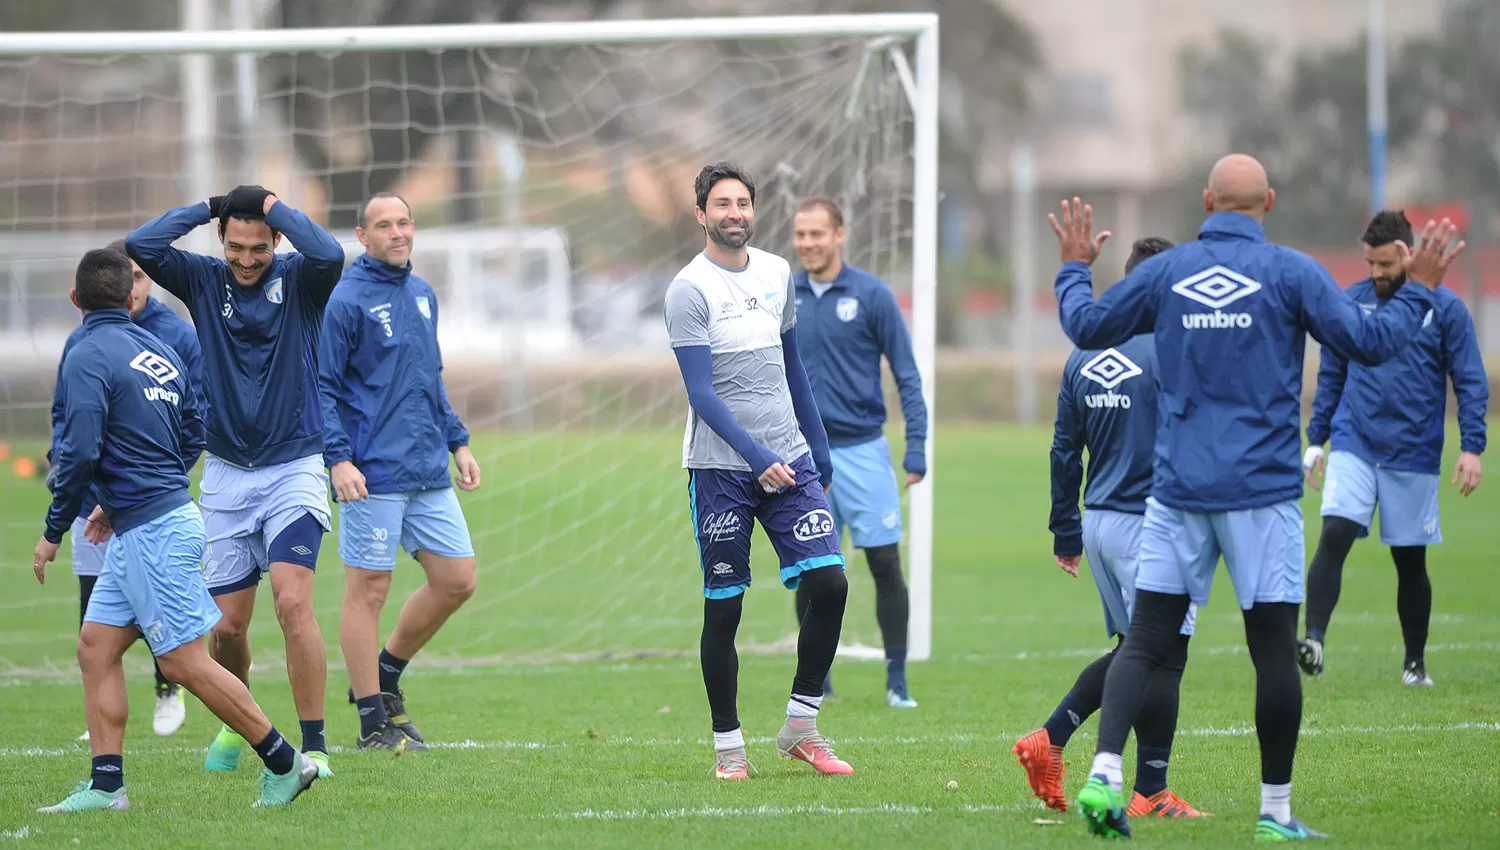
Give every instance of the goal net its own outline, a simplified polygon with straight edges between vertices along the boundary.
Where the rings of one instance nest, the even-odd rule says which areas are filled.
[[[704,244],[693,216],[693,179],[702,165],[727,158],[747,167],[758,185],[755,245],[796,263],[791,224],[798,199],[827,194],[841,203],[847,220],[846,260],[887,279],[907,308],[932,286],[930,245],[914,221],[935,209],[934,167],[918,168],[917,35],[936,24],[928,15],[296,31],[0,36],[0,416],[6,595],[0,620],[0,676],[71,670],[78,601],[66,542],[43,587],[24,574],[50,496],[44,482],[51,393],[63,343],[80,318],[67,297],[76,260],[164,211],[248,182],[262,184],[325,225],[356,258],[355,213],[370,192],[391,190],[407,198],[417,223],[413,271],[433,284],[440,300],[448,396],[472,432],[484,487],[461,497],[479,559],[479,590],[430,645],[423,661],[453,663],[695,653],[701,616],[701,577],[680,456],[687,401],[665,336],[661,299],[673,276]],[[791,596],[779,588],[774,552],[758,530],[741,644],[747,649],[790,650],[796,629]],[[914,564],[913,656],[924,657],[929,623],[930,509],[907,509],[908,566]],[[879,647],[871,580],[860,556],[846,544],[852,590],[843,643]],[[333,660],[343,584],[335,534],[325,539],[315,601]],[[251,634],[257,663],[278,664],[284,646],[267,598]],[[404,556],[394,577],[385,630],[422,573]],[[931,318],[914,318],[931,403]],[[222,251],[210,227],[178,244],[210,255]],[[893,450],[903,451],[900,405],[887,387]],[[186,316],[184,307],[158,287],[154,295]]]

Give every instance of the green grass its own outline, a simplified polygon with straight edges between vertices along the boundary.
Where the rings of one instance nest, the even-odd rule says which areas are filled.
[[[87,770],[81,691],[72,658],[77,594],[64,552],[45,587],[37,587],[28,568],[46,497],[40,482],[0,477],[5,535],[0,613],[0,845],[109,847],[314,845],[792,847],[1081,845],[1088,840],[1076,813],[1053,817],[1033,801],[1009,750],[1016,736],[1038,726],[1092,655],[1106,648],[1093,582],[1068,578],[1051,565],[1047,516],[1047,430],[950,427],[937,432],[935,657],[910,669],[918,710],[900,713],[883,706],[881,664],[841,659],[834,669],[839,692],[819,723],[858,772],[853,778],[824,778],[776,760],[769,739],[779,727],[795,659],[774,649],[793,633],[790,595],[778,589],[768,544],[757,534],[757,583],[748,598],[741,642],[764,650],[742,656],[740,706],[760,776],[739,785],[712,781],[707,710],[695,654],[702,599],[676,437],[495,436],[479,444],[485,489],[463,497],[480,556],[480,590],[405,677],[409,709],[438,751],[402,757],[335,752],[335,772],[286,812],[252,812],[257,764],[249,753],[235,775],[207,775],[200,759],[218,724],[192,699],[186,727],[171,739],[151,735],[148,658],[139,646],[126,656],[134,705],[127,738],[127,774],[134,810],[118,815],[41,817],[33,809],[60,799]],[[1295,785],[1295,812],[1346,846],[1500,847],[1500,690],[1500,583],[1495,580],[1500,500],[1492,483],[1465,501],[1444,483],[1444,544],[1430,553],[1436,607],[1427,662],[1437,688],[1409,691],[1398,683],[1402,653],[1388,552],[1361,541],[1350,558],[1323,679],[1308,683]],[[1135,822],[1138,840],[1160,845],[1250,841],[1259,798],[1253,680],[1240,619],[1222,571],[1213,601],[1201,614],[1184,688],[1171,785],[1194,804],[1219,816],[1202,822]],[[333,744],[351,745],[358,721],[346,703],[335,630],[341,589],[335,537],[328,537],[316,583],[319,620],[330,644],[329,735]],[[275,722],[295,740],[296,724],[268,598],[254,629],[254,693]],[[856,557],[846,640],[878,645],[868,571]],[[1069,794],[1083,781],[1096,723],[1089,721],[1070,747]],[[419,581],[414,562],[402,561],[391,597],[397,601]],[[1308,499],[1310,557],[1317,533],[1316,501]]]

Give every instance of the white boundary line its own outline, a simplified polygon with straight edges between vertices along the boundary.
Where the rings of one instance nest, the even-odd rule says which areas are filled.
[[[647,669],[674,669],[698,666],[697,650],[683,650],[629,657],[538,660],[457,657],[437,659],[407,669],[417,675],[480,676],[559,672],[576,675],[579,663],[593,664],[596,671],[631,673]],[[1097,646],[1055,650],[1025,651],[1006,653],[969,653],[936,660],[961,663],[1042,661],[1100,657],[1110,649],[1102,644]],[[11,668],[0,671],[0,688],[79,685],[81,680],[76,668]],[[757,663],[780,663],[795,650],[782,651],[779,643],[740,649],[741,667]],[[1433,643],[1425,648],[1428,653],[1500,653],[1500,642]],[[1190,657],[1240,656],[1248,653],[1244,644],[1190,647]],[[1372,646],[1337,646],[1337,655],[1400,654],[1399,644]],[[251,672],[283,673],[285,669],[282,659],[259,659],[252,664]],[[142,664],[126,663],[127,677],[150,670]],[[330,661],[329,671],[343,670],[343,664]],[[840,657],[863,661],[861,653],[851,656],[840,653]]]
[[[858,816],[865,815],[893,815],[908,816],[955,813],[976,814],[1023,811],[1033,809],[1041,810],[1040,804],[1012,804],[990,805],[968,804],[949,808],[897,803],[884,803],[870,806],[847,807],[811,804],[790,806],[768,805],[741,807],[705,807],[693,808],[606,810],[588,809],[544,816],[550,820],[587,820],[591,821],[640,820],[674,820],[692,818],[775,817],[806,815]]]
[[[440,750],[533,751],[564,749],[587,749],[600,746],[621,747],[710,747],[709,738],[674,739],[623,737],[591,739],[587,741],[486,741],[428,742],[429,747]],[[1304,726],[1300,736],[1425,734],[1457,732],[1500,732],[1500,722],[1465,722],[1448,724],[1425,724]],[[993,734],[956,733],[924,736],[850,736],[837,738],[839,745],[892,745],[911,746],[976,743],[1008,743],[1025,732],[1002,732]],[[0,747],[0,758],[36,758],[86,756],[90,750],[85,742],[65,747]],[[1247,737],[1256,734],[1252,726],[1198,727],[1177,730],[1177,737]],[[128,753],[133,757],[173,754],[202,753],[206,747],[169,746],[132,750]],[[747,737],[747,744],[764,745],[774,742],[774,737]],[[349,748],[335,746],[330,748],[333,753],[350,752]],[[1088,739],[1090,733],[1080,733],[1074,737]]]

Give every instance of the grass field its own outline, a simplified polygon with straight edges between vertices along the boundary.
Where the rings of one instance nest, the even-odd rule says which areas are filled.
[[[901,713],[883,706],[881,664],[841,659],[834,668],[840,698],[825,709],[820,726],[858,771],[852,778],[820,778],[805,766],[777,762],[770,739],[780,724],[795,659],[776,648],[793,633],[789,594],[778,589],[768,544],[757,534],[757,583],[748,598],[741,642],[760,649],[742,656],[740,706],[759,776],[739,785],[713,782],[706,701],[695,655],[702,598],[675,436],[488,438],[476,445],[485,471],[485,490],[464,497],[480,558],[480,591],[403,679],[410,710],[436,751],[399,758],[349,752],[359,724],[347,703],[336,637],[341,587],[334,536],[326,540],[317,583],[319,618],[330,647],[328,721],[335,773],[286,811],[252,812],[258,763],[249,752],[235,775],[204,774],[200,757],[218,724],[192,699],[184,730],[165,740],[151,735],[148,657],[140,646],[127,655],[134,706],[125,747],[131,813],[74,817],[34,815],[88,775],[81,692],[71,655],[77,612],[66,547],[45,588],[36,586],[28,565],[47,497],[40,481],[0,477],[4,527],[0,612],[0,846],[375,846],[803,847],[1080,845],[1089,840],[1076,813],[1052,817],[1033,800],[1009,749],[1016,736],[1039,725],[1085,663],[1107,646],[1092,581],[1070,579],[1052,566],[1047,532],[1047,431],[953,426],[937,431],[934,658],[910,669],[919,709]],[[1430,554],[1435,606],[1427,666],[1438,687],[1411,691],[1400,686],[1401,640],[1394,610],[1395,578],[1387,552],[1368,540],[1355,546],[1330,636],[1327,675],[1305,687],[1304,729],[1295,778],[1294,811],[1345,846],[1500,847],[1500,583],[1493,572],[1500,549],[1500,492],[1492,482],[1466,501],[1444,482],[1444,544]],[[1171,785],[1214,818],[1197,822],[1135,822],[1137,840],[1156,845],[1250,842],[1258,802],[1258,758],[1252,726],[1253,678],[1238,613],[1222,572],[1212,603],[1201,615],[1184,688]],[[280,662],[280,639],[264,593],[251,683],[263,707],[294,741],[297,722]],[[846,639],[878,645],[869,575],[856,558]],[[1092,752],[1094,720],[1070,745],[1069,793],[1076,793]],[[402,562],[392,600],[418,581],[414,562]],[[1317,534],[1316,502],[1309,498],[1309,557]]]

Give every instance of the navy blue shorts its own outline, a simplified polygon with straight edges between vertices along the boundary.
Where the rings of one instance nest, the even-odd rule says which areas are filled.
[[[798,483],[788,491],[768,495],[751,472],[715,469],[690,469],[689,488],[691,512],[700,553],[705,597],[715,599],[729,598],[742,594],[751,583],[750,558],[753,522],[759,520],[780,559],[780,578],[786,589],[796,589],[804,572],[831,566],[845,567],[829,504],[808,454],[790,464]]]

